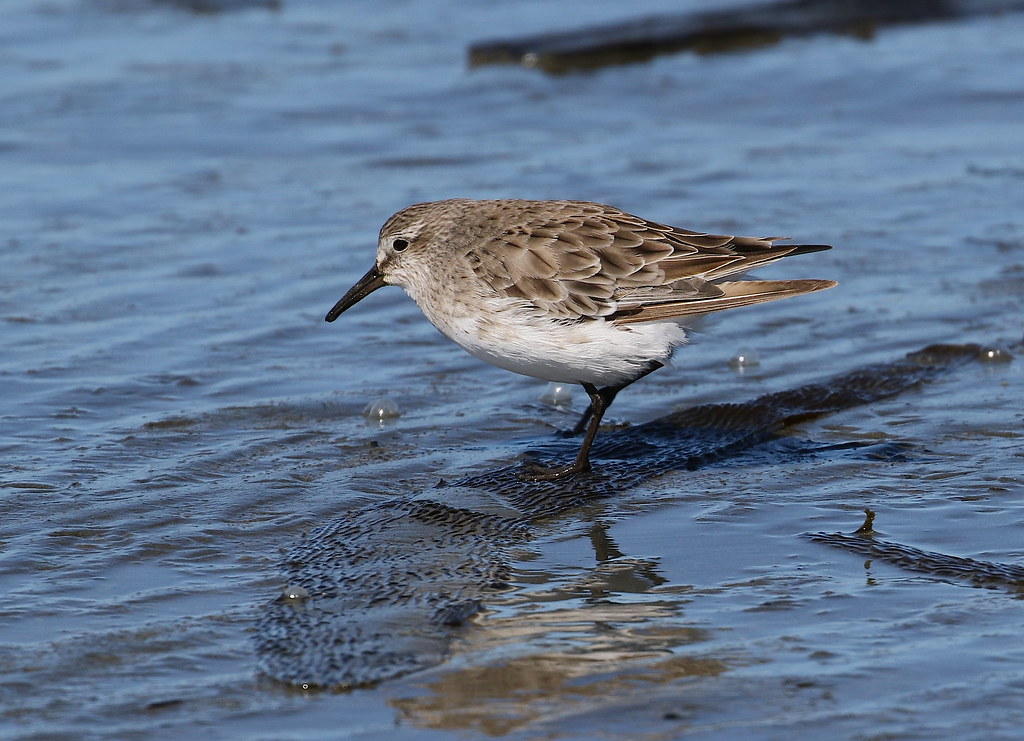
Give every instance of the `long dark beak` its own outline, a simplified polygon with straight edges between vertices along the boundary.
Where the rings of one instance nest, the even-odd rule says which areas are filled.
[[[327,314],[325,318],[326,322],[332,322],[345,311],[373,292],[385,285],[384,278],[375,265],[372,269],[365,274],[333,307]]]

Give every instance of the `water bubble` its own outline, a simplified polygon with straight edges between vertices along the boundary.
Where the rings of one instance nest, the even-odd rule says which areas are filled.
[[[729,361],[729,366],[735,369],[739,370],[760,365],[760,355],[757,350],[750,348],[741,348],[738,352],[731,357]]]
[[[368,421],[381,423],[396,419],[400,416],[400,411],[396,403],[388,397],[380,397],[374,399],[366,405],[363,411],[363,415]]]
[[[1012,361],[1013,357],[1009,351],[1003,348],[995,347],[987,347],[980,350],[980,359],[985,362],[1003,363]]]
[[[540,402],[548,404],[558,407],[569,406],[572,404],[573,391],[573,384],[550,382],[540,397]]]
[[[289,585],[284,588],[282,593],[285,599],[293,601],[303,601],[309,597],[309,592],[303,587],[296,585]]]

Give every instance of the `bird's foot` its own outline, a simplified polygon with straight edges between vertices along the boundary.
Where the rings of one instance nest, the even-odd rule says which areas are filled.
[[[589,461],[576,461],[568,466],[559,468],[549,468],[530,462],[524,464],[524,471],[519,474],[520,478],[527,481],[554,481],[568,479],[578,474],[587,472],[591,470]]]

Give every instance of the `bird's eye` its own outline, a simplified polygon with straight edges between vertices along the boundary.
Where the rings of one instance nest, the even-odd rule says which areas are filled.
[[[398,238],[393,241],[392,246],[395,252],[399,252],[403,251],[409,247],[409,243],[406,239]]]

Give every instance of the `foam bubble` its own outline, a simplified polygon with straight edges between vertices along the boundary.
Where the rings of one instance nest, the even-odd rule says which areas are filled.
[[[573,392],[573,384],[568,384],[552,382],[549,383],[540,397],[540,401],[557,407],[568,406],[572,404]]]
[[[1013,358],[1012,354],[1007,349],[996,347],[988,347],[982,349],[980,355],[980,359],[985,362],[1011,362]]]
[[[283,589],[282,593],[285,599],[292,601],[303,601],[309,597],[309,592],[303,587],[296,585],[288,585]]]
[[[387,397],[380,397],[374,399],[366,405],[363,411],[363,415],[368,421],[383,422],[397,419],[401,414],[397,405],[394,401]]]
[[[760,365],[760,354],[757,350],[750,348],[742,348],[729,359],[729,366],[739,370]]]

